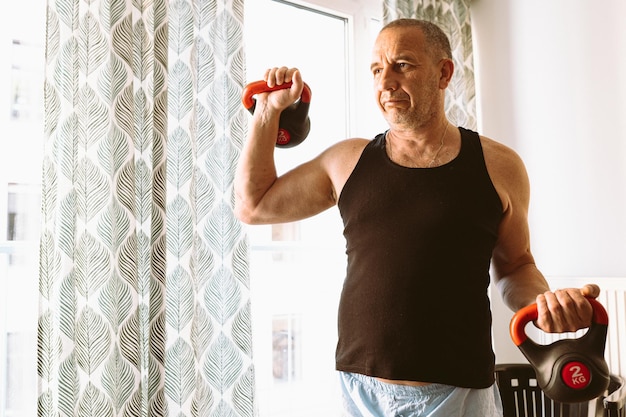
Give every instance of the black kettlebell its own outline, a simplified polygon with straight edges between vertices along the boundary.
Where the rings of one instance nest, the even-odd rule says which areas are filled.
[[[300,99],[285,109],[281,114],[279,122],[279,130],[276,142],[276,147],[283,148],[289,148],[301,144],[307,136],[310,130],[310,120],[308,116],[309,106],[310,108],[311,92],[309,86],[305,83]],[[244,89],[242,96],[242,102],[246,109],[253,113],[256,105],[256,100],[252,97],[256,94],[290,88],[293,83],[290,82],[275,86],[271,88],[267,86],[266,82],[262,80],[248,84]]]
[[[593,307],[593,321],[586,334],[576,339],[563,339],[548,345],[539,345],[532,341],[525,333],[525,324],[538,319],[537,304],[530,305],[518,311],[510,322],[510,331],[512,339],[528,360],[535,370],[538,385],[547,396],[556,401],[564,403],[572,403],[588,401],[598,397],[603,394],[608,387],[610,379],[610,375],[604,354],[608,325],[608,316],[603,306],[596,300],[592,298],[587,298]]]

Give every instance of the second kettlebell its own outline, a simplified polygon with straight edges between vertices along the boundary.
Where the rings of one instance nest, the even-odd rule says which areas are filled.
[[[276,147],[283,148],[288,148],[296,146],[303,142],[310,130],[310,120],[308,114],[311,98],[311,91],[308,85],[304,82],[304,87],[300,99],[285,109],[281,114],[279,122],[279,129],[276,141]],[[256,94],[290,88],[293,83],[289,82],[270,88],[264,80],[260,80],[249,84],[245,87],[242,96],[242,102],[245,108],[253,114],[256,104],[256,100],[252,97]]]
[[[587,333],[577,339],[563,339],[548,345],[541,345],[534,342],[527,336],[524,329],[528,323],[538,318],[537,304],[533,304],[518,311],[514,316],[510,325],[510,331],[512,339],[528,360],[535,370],[538,385],[546,395],[556,401],[564,403],[572,403],[592,400],[603,394],[609,385],[610,376],[607,364],[604,358],[604,353],[608,327],[608,315],[602,305],[596,299],[588,298],[593,308],[593,321]]]

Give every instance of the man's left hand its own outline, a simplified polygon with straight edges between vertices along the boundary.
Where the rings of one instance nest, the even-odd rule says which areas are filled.
[[[574,332],[580,329],[589,327],[592,321],[593,309],[586,297],[596,298],[600,293],[600,288],[594,284],[588,284],[581,288],[574,288],[560,289],[553,292],[549,291],[537,296],[536,301],[537,305],[538,317],[535,323],[543,332],[553,333]]]

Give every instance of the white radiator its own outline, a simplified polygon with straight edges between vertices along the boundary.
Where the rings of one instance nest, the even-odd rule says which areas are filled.
[[[611,373],[626,377],[626,278],[547,278],[552,289],[574,287],[581,287],[588,283],[594,283],[599,285],[602,291],[597,300],[606,308],[609,318],[609,328],[605,352],[605,357]],[[565,337],[579,337],[587,330],[583,330],[574,334],[566,334],[564,335],[540,333],[537,339],[537,343],[548,344]]]

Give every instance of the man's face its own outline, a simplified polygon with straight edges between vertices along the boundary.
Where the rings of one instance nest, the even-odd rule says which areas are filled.
[[[428,53],[423,34],[419,28],[409,28],[389,28],[380,33],[374,46],[371,69],[373,74],[375,95],[379,107],[384,117],[392,128],[410,128],[420,127],[429,122],[440,109],[443,98],[441,83],[442,74],[441,69],[441,61],[436,62],[432,55]]]

